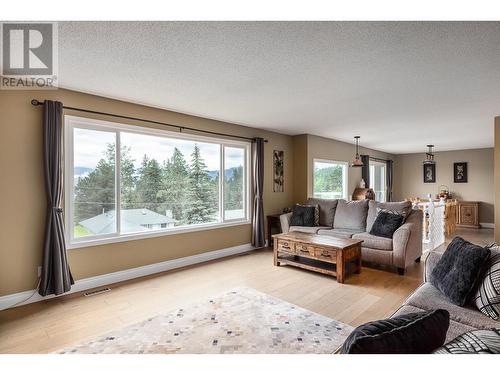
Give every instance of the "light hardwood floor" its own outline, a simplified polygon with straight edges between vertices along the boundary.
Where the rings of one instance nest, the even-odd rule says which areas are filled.
[[[287,266],[273,267],[272,249],[268,248],[245,255],[228,258],[113,285],[111,292],[91,297],[84,297],[79,293],[7,310],[0,312],[0,353],[46,353],[77,343],[173,309],[193,303],[203,297],[213,295],[233,287],[247,286],[313,311],[354,326],[372,320],[385,318],[391,314],[422,281],[423,263],[416,263],[408,269],[404,277],[383,269],[363,267],[361,274],[347,276],[345,284],[338,284],[335,278]],[[493,230],[460,230],[457,234],[475,243],[487,244],[493,241]]]

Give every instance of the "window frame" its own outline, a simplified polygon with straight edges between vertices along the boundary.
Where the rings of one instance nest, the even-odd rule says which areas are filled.
[[[327,159],[313,158],[312,163],[312,194],[315,198],[314,182],[315,174],[315,164],[316,162],[332,164],[343,165],[343,183],[342,190],[343,190],[341,199],[348,200],[348,179],[349,163],[344,161],[333,160]]]
[[[67,249],[81,248],[104,244],[149,238],[162,236],[250,224],[252,212],[251,197],[251,173],[250,164],[251,142],[242,141],[175,132],[142,125],[133,125],[69,115],[64,115],[64,210],[65,236]],[[162,228],[148,232],[120,233],[121,221],[121,207],[120,202],[121,198],[120,173],[120,153],[115,151],[115,212],[116,228],[115,232],[111,233],[78,238],[74,238],[74,224],[73,220],[74,208],[74,128],[110,132],[115,134],[115,150],[121,150],[120,136],[122,132],[207,143],[219,145],[220,164],[219,181],[219,222],[186,225],[173,228]],[[224,207],[224,177],[225,168],[224,151],[225,147],[244,149],[244,209],[245,217],[225,220]]]

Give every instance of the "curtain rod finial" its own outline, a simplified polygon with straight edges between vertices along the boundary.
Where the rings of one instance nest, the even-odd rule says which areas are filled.
[[[31,102],[31,104],[35,106],[42,105],[43,103],[35,99],[32,99]]]
[[[252,137],[252,142],[257,142],[255,141],[259,138],[255,137],[253,139]],[[264,144],[265,143],[268,143],[268,139],[263,139]]]

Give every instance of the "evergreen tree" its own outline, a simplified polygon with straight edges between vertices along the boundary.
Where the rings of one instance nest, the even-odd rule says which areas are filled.
[[[189,205],[186,214],[187,223],[190,224],[203,223],[208,222],[213,220],[213,215],[216,211],[217,197],[214,197],[211,187],[210,178],[203,159],[201,158],[199,146],[195,144],[194,150],[191,156],[192,158],[189,173],[189,184],[188,197]]]
[[[109,143],[102,158],[97,164],[96,168],[85,177],[79,179],[75,187],[75,223],[115,209],[115,144]],[[130,156],[130,149],[122,145],[121,152],[121,156],[122,202],[128,202],[133,200],[132,194],[134,193],[135,184],[133,159]]]
[[[189,181],[189,167],[183,155],[179,149],[175,148],[172,157],[163,165],[162,187],[158,194],[158,198],[165,203],[162,205],[163,211],[170,210],[172,213],[172,217],[177,221],[177,225],[183,224],[185,221],[185,211],[187,200]]]
[[[99,160],[95,169],[86,176],[79,179],[75,187],[75,223],[100,214],[104,211],[108,211],[114,209],[115,197],[114,189],[115,181],[115,166],[114,145],[108,144],[103,158]]]
[[[230,176],[225,178],[224,195],[224,200],[225,210],[243,209],[243,169],[242,165],[237,167],[234,167],[226,171],[226,176]]]
[[[124,209],[134,208],[134,205],[137,200],[136,187],[136,178],[135,173],[134,160],[130,156],[130,147],[125,146],[121,146],[120,172],[121,202],[121,208]]]
[[[342,178],[343,171],[341,165],[336,165],[338,166],[329,167],[315,170],[314,177],[314,192],[333,192],[342,193],[342,184],[343,176]]]
[[[139,172],[139,176],[136,187],[137,199],[136,208],[145,208],[159,213],[160,205],[162,201],[158,196],[158,191],[160,191],[162,186],[162,171],[158,162],[154,159],[149,159],[145,154]]]

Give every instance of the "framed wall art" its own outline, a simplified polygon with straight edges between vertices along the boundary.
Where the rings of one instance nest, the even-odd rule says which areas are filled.
[[[468,177],[467,162],[455,162],[454,165],[453,170],[454,182],[457,183],[467,183],[468,181]]]
[[[423,167],[423,182],[426,183],[435,183],[436,181],[436,165],[434,164],[424,164]]]
[[[273,192],[284,192],[284,151],[274,150],[273,153]]]

